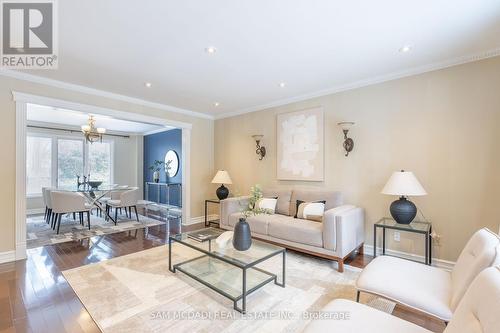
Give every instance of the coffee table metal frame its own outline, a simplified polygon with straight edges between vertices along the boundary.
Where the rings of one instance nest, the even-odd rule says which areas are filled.
[[[174,273],[178,270],[195,280],[201,283],[225,297],[233,301],[233,308],[237,311],[244,314],[246,313],[246,300],[247,296],[272,281],[278,286],[285,287],[286,252],[286,248],[280,248],[273,252],[250,263],[246,263],[228,259],[211,252],[211,244],[212,240],[208,240],[209,246],[208,251],[202,248],[179,239],[174,236],[169,236],[169,270]],[[242,270],[242,294],[236,297],[232,296],[199,277],[185,270],[183,270],[182,265],[206,257],[214,258],[239,268]],[[176,242],[200,252],[204,254],[203,255],[172,265],[171,251],[173,242]],[[266,271],[255,266],[260,263],[273,257],[282,253],[282,282],[278,283],[277,275]],[[247,270],[254,269],[270,276],[270,277],[259,284],[248,290],[247,289]],[[237,306],[240,299],[242,304],[241,308]]]

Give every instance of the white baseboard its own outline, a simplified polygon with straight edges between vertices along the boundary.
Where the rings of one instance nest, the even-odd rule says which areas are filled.
[[[386,254],[389,255],[400,257],[421,262],[424,262],[424,256],[414,254],[406,252],[386,249]],[[456,262],[440,259],[433,257],[432,260],[432,266],[434,266],[448,270],[451,270],[454,266]],[[373,245],[364,245],[364,253],[368,255],[373,255]],[[382,248],[377,246],[377,256],[382,254]]]
[[[1,252],[0,255],[0,264],[3,263],[11,262],[16,260],[16,252],[14,251],[8,251],[6,252]]]
[[[193,217],[187,222],[182,224],[185,225],[189,225],[201,223],[204,223],[205,219],[205,218],[204,214],[203,216]],[[207,216],[209,221],[211,220],[215,220],[219,218],[219,215],[217,214],[211,214]]]

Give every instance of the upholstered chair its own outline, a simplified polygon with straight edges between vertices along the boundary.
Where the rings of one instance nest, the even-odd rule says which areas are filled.
[[[52,211],[52,205],[51,196],[50,194],[53,189],[48,187],[44,187],[43,189],[42,187],[42,194],[44,202],[46,206],[46,210],[45,219],[47,224],[49,224],[53,216]]]
[[[459,302],[444,333],[500,333],[500,266],[494,266],[482,270],[475,278]],[[333,332],[366,333],[431,333],[431,331],[366,305],[343,299],[337,299],[324,306],[321,313],[336,315],[339,317],[311,321],[304,332],[311,333]],[[343,314],[347,318],[340,318]]]
[[[52,210],[53,216],[52,228],[55,229],[57,225],[57,234],[59,234],[60,225],[62,217],[62,215],[69,213],[79,213],[80,217],[80,221],[83,225],[83,214],[86,213],[87,217],[89,231],[90,229],[90,212],[91,206],[87,204],[85,198],[82,194],[78,193],[62,191],[51,191],[50,196],[51,196]]]
[[[459,257],[451,272],[443,269],[389,256],[381,256],[376,258],[366,266],[356,281],[356,287],[358,291],[358,300],[360,291],[380,296],[425,313],[438,319],[448,322],[451,318],[465,292],[475,277],[484,269],[500,263],[500,237],[484,227],[472,235]]]
[[[139,220],[137,210],[137,204],[140,197],[140,190],[136,187],[129,190],[119,192],[119,199],[111,199],[107,201],[106,206],[106,211],[109,215],[110,209],[114,208],[115,217],[115,226],[117,221],[118,215],[118,209],[125,208],[126,213],[128,211],[127,215],[131,216],[131,209],[134,208],[135,213],[137,222]]]

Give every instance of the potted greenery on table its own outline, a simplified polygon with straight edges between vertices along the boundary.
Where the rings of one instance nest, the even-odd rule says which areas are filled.
[[[160,178],[160,174],[159,172],[164,164],[164,162],[159,160],[155,160],[152,165],[148,168],[153,171],[153,181],[156,183],[158,183]]]
[[[242,211],[242,217],[239,218],[239,220],[234,227],[233,234],[233,246],[236,250],[243,251],[248,250],[252,243],[250,226],[246,220],[249,217],[253,215],[264,214],[269,214],[269,211],[258,207],[258,201],[263,198],[262,190],[259,185],[254,185],[256,186],[251,187],[251,193],[248,204]]]

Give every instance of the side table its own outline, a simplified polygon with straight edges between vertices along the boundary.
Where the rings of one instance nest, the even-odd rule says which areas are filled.
[[[208,221],[208,204],[211,203],[216,204],[220,204],[220,200],[218,199],[206,199],[205,202],[205,216],[204,220],[206,228],[212,224],[219,224],[217,220]]]
[[[431,265],[432,261],[432,239],[431,235],[432,231],[432,225],[430,222],[426,222],[414,221],[409,224],[401,224],[397,223],[394,219],[385,217],[381,219],[376,223],[374,225],[374,252],[373,256],[376,257],[376,251],[377,247],[376,243],[377,239],[377,228],[381,228],[383,233],[382,244],[382,254],[385,255],[386,253],[386,229],[390,229],[414,233],[423,234],[425,243],[425,265]]]

